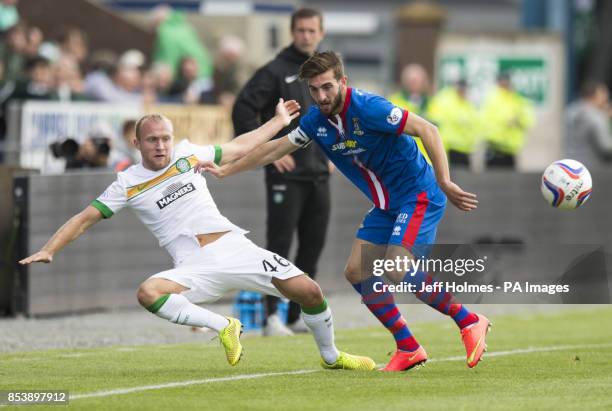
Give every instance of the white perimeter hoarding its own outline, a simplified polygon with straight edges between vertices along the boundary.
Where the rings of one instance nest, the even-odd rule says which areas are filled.
[[[52,154],[49,145],[69,137],[81,143],[93,129],[101,128],[112,131],[111,139],[113,143],[117,144],[121,138],[123,122],[128,119],[138,119],[142,114],[141,106],[134,104],[80,103],[37,102],[27,102],[22,105],[19,165],[26,168],[39,169],[43,174],[54,173],[60,173],[64,171],[64,160],[55,158]]]

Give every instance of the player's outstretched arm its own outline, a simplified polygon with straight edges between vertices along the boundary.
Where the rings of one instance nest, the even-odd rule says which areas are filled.
[[[287,136],[281,138],[270,141],[260,146],[241,159],[232,163],[226,164],[220,167],[211,162],[202,165],[201,170],[208,172],[218,178],[222,178],[261,166],[269,164],[282,157],[295,151],[301,147],[294,145]]]
[[[298,117],[300,106],[298,102],[294,100],[284,102],[282,97],[276,107],[276,114],[267,122],[258,128],[250,132],[241,135],[229,142],[221,145],[222,155],[220,163],[221,165],[232,162],[246,155],[254,150],[258,147],[267,142],[284,128],[290,124],[292,120]]]
[[[432,162],[438,184],[447,196],[450,202],[458,208],[464,211],[470,211],[476,209],[478,201],[475,194],[464,191],[456,184],[451,181],[448,162],[444,148],[437,127],[421,117],[413,113],[410,113],[403,131],[408,134],[420,136],[424,146]]]
[[[71,242],[75,240],[89,228],[102,219],[102,213],[92,206],[88,206],[82,211],[71,218],[61,227],[57,230],[45,245],[37,252],[30,256],[19,261],[20,264],[25,265],[35,262],[41,262],[48,263],[52,262],[54,254],[62,249]]]

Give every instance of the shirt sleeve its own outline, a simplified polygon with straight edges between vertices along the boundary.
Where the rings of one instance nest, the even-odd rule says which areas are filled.
[[[205,161],[211,161],[218,165],[219,165],[222,157],[222,150],[220,145],[207,145],[203,146],[194,144],[187,140],[183,140],[180,144],[182,145],[181,149],[185,148],[184,149],[195,155],[199,161],[207,162]]]
[[[373,131],[400,135],[402,134],[409,114],[408,111],[394,105],[383,97],[377,96],[369,96],[362,107],[366,108],[360,113],[360,118],[366,127]]]
[[[98,198],[91,203],[93,207],[99,210],[105,219],[112,217],[116,213],[125,207],[127,203],[127,196],[126,189],[117,180],[110,185],[106,189]]]

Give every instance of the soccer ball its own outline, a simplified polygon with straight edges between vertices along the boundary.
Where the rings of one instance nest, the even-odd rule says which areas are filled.
[[[579,207],[586,202],[592,191],[592,178],[587,168],[581,163],[577,161],[569,159],[557,160],[547,167],[543,174],[541,184],[541,192],[547,202],[553,207],[563,209],[574,209]]]

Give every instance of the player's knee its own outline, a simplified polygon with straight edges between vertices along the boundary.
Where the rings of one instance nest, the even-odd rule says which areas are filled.
[[[146,281],[141,283],[137,291],[137,298],[140,304],[145,308],[150,306],[162,296],[162,293],[158,291],[154,284],[150,281]]]
[[[345,277],[351,284],[355,284],[360,282],[361,280],[362,282],[361,273],[359,267],[354,265],[348,264],[345,268],[344,273]]]
[[[307,286],[304,287],[301,298],[302,300],[300,303],[301,305],[309,307],[313,307],[319,305],[323,302],[323,294],[321,289],[319,285],[314,281],[310,281]]]

